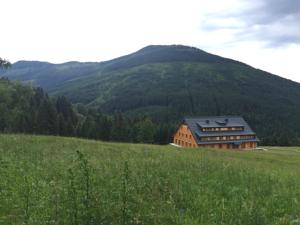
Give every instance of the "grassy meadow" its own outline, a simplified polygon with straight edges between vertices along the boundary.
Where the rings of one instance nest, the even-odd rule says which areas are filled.
[[[300,148],[273,147],[266,151],[236,151],[203,149],[180,149],[170,146],[164,146],[99,142],[79,139],[44,136],[16,135],[0,135],[0,225],[19,225],[70,224],[74,225],[89,224],[128,224],[171,225],[175,224],[204,225],[261,225],[265,224],[276,225],[300,225]]]

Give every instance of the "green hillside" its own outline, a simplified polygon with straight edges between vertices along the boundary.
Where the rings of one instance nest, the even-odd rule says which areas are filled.
[[[101,64],[99,63],[91,63],[69,62],[61,64],[52,64],[47,62],[29,61],[20,61],[13,64],[11,69],[8,70],[0,69],[0,76],[7,77],[12,80],[18,80],[28,82],[34,86],[38,86],[50,91],[55,87],[65,82],[76,79],[76,78],[87,75],[98,70]]]
[[[129,55],[101,63],[83,63],[73,62],[57,65],[38,62],[19,62],[13,65],[12,69],[2,73],[2,76],[25,81],[30,81],[45,88],[52,95],[64,95],[73,103],[81,103],[87,106],[99,108],[104,113],[122,112],[129,116],[134,117],[141,115],[151,117],[154,122],[176,124],[185,116],[222,115],[242,115],[257,132],[263,143],[278,145],[298,145],[300,134],[300,121],[298,117],[300,113],[300,84],[251,67],[243,63],[213,55],[198,49],[185,46],[172,45],[170,46],[149,46]]]
[[[150,143],[165,144],[171,142],[171,137],[174,131],[175,127],[167,124],[153,124],[150,118],[146,117],[135,118],[134,120],[126,117],[119,113],[111,115],[105,115],[100,111],[92,108],[80,107],[75,108],[64,96],[59,96],[51,99],[41,88],[36,88],[3,78],[0,78],[0,133],[16,133],[41,134],[65,136],[82,137],[97,140],[142,143]]]
[[[65,97],[51,98],[40,88],[34,88],[30,86],[21,84],[20,82],[14,82],[4,78],[0,78],[0,133],[33,133],[54,135],[73,136],[80,130],[80,124],[79,117],[75,112],[71,104],[67,101]]]
[[[46,136],[0,135],[0,224],[147,224],[228,225],[237,224],[244,225],[284,225],[299,224],[300,213],[300,148],[268,148],[270,151],[230,151],[206,149],[180,149],[169,146],[106,143],[72,138],[62,138]]]

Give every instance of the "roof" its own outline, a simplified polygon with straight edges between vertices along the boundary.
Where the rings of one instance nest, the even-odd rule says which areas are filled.
[[[239,142],[240,143],[252,141],[257,142],[260,140],[256,136],[255,132],[251,128],[248,124],[242,117],[236,116],[211,116],[209,117],[192,117],[184,118],[184,123],[188,126],[192,133],[195,139],[198,144],[207,144],[230,143],[235,143]],[[227,140],[205,141],[205,142],[200,140],[200,137],[226,136],[231,135],[253,135],[256,137],[252,139],[242,140]],[[224,127],[243,127],[243,130],[229,131],[207,131],[205,132],[200,129],[203,128],[221,128]]]

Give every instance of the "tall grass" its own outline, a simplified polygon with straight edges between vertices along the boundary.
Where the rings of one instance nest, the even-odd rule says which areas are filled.
[[[300,224],[300,149],[295,148],[283,149],[276,149],[266,152],[242,152],[207,150],[178,149],[166,146],[137,145],[105,143],[69,138],[61,138],[41,136],[0,135],[0,224],[6,225],[15,224],[115,224],[197,224],[214,225],[229,224],[254,225],[258,224],[283,225]]]

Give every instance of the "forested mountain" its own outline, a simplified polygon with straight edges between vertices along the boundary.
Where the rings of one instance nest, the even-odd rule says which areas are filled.
[[[43,88],[48,91],[51,91],[52,89],[57,87],[61,84],[85,75],[98,71],[99,67],[102,64],[96,63],[89,63],[69,62],[61,64],[52,64],[47,62],[29,61],[20,61],[13,64],[11,69],[7,70],[0,70],[0,76],[7,77],[11,80],[18,80],[25,81],[32,84]]]
[[[0,133],[26,133],[69,136],[75,136],[110,141],[136,142],[149,143],[157,143],[161,144],[168,143],[174,129],[171,125],[163,124],[154,126],[150,118],[142,117],[136,118],[132,120],[119,113],[111,115],[104,115],[98,110],[81,107],[74,108],[68,100],[63,96],[51,98],[44,92],[42,88],[33,88],[17,82],[12,82],[4,78],[0,78]]]
[[[86,106],[99,108],[103,113],[110,114],[117,112],[121,112],[132,118],[142,115],[147,115],[155,122],[176,124],[185,115],[199,116],[206,115],[243,115],[265,144],[298,144],[300,133],[300,121],[298,117],[300,113],[300,84],[251,67],[240,62],[210,54],[198,49],[190,47],[173,45],[174,46],[149,46],[129,55],[101,63],[87,63],[71,62],[57,65],[39,62],[19,62],[12,65],[12,69],[1,72],[3,76],[24,81],[28,81],[45,88],[52,96],[63,95],[73,103],[80,103]]]

